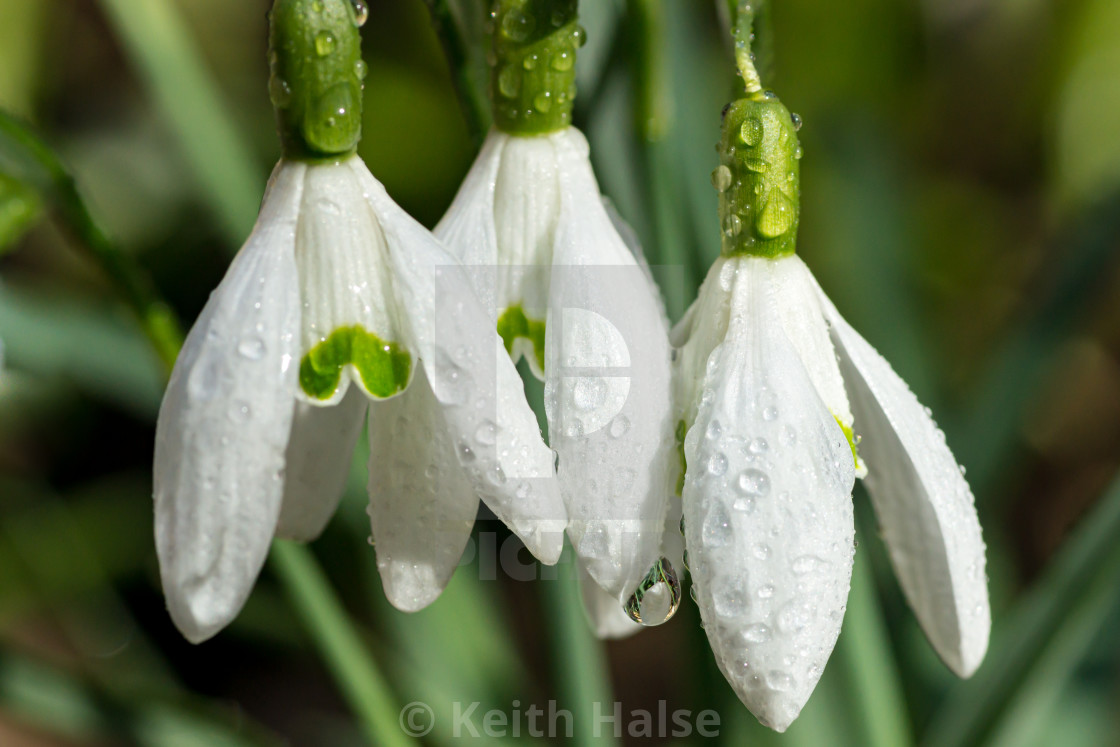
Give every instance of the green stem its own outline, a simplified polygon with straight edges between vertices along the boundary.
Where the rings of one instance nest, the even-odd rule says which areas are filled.
[[[554,664],[557,670],[558,686],[562,705],[572,712],[574,743],[580,745],[614,744],[618,741],[610,736],[610,728],[602,726],[596,715],[607,716],[613,714],[614,700],[602,643],[594,638],[584,614],[581,593],[578,586],[576,562],[571,554],[565,553],[558,566],[556,582],[544,584],[544,610],[551,639],[551,650],[557,658]]]
[[[669,73],[663,52],[667,47],[666,39],[663,0],[627,0],[628,30],[633,53],[635,76],[635,125],[640,138],[647,142],[660,141],[666,137],[671,127],[672,105],[670,95],[671,87],[667,79]]]
[[[762,90],[761,80],[754,63],[752,55],[752,45],[755,18],[765,0],[727,0],[727,7],[736,65],[743,82],[746,94],[751,94]]]
[[[416,743],[403,733],[399,725],[400,709],[390,688],[365,648],[322,570],[306,546],[286,541],[273,542],[270,560],[272,568],[282,582],[296,610],[300,613],[322,656],[353,710],[362,720],[365,732],[371,743],[385,747],[405,747]]]
[[[139,319],[142,327],[169,372],[173,366],[183,339],[181,327],[173,310],[161,300],[149,278],[110,239],[97,223],[80,193],[74,179],[51,149],[31,129],[0,110],[0,162],[20,173],[21,177],[53,200],[66,224],[88,251],[91,258],[104,272]]]
[[[477,77],[473,74],[468,51],[469,47],[447,0],[424,0],[430,15],[433,28],[439,40],[449,67],[453,84],[472,140],[480,144],[490,124],[490,109],[484,85],[480,86]]]

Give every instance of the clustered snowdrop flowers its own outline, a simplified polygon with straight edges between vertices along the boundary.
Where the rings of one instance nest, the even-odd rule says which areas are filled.
[[[189,640],[203,641],[227,624],[245,603],[274,534],[308,541],[320,533],[339,501],[354,446],[368,414],[370,523],[386,595],[399,609],[412,612],[432,602],[446,584],[468,540],[480,497],[545,564],[558,561],[566,528],[578,560],[586,610],[598,635],[614,638],[670,618],[679,600],[684,536],[694,593],[716,661],[738,695],[763,723],[782,732],[795,719],[816,685],[839,633],[851,577],[854,543],[852,492],[856,476],[865,478],[902,588],[934,648],[957,675],[970,676],[985,654],[990,626],[983,543],[971,493],[932,418],[886,362],[844,321],[796,254],[801,151],[793,118],[775,96],[763,92],[749,60],[749,3],[740,3],[736,53],[749,94],[726,109],[714,183],[720,195],[723,249],[686,316],[669,336],[658,294],[630,231],[603,204],[583,135],[571,125],[575,54],[583,38],[573,0],[495,0],[491,14],[493,130],[434,237],[396,206],[355,153],[360,133],[362,63],[354,8],[345,0],[276,0],[271,16],[272,86],[284,153],[269,185],[256,227],[193,328],[176,365],[159,416],[154,472],[157,547],[170,614]],[[544,385],[551,451],[543,442],[514,366],[521,356]]]
[[[319,534],[338,502],[361,426],[369,410],[371,523],[386,595],[398,608],[416,610],[431,602],[447,582],[468,539],[480,496],[545,564],[557,562],[565,524],[548,450],[484,309],[439,243],[391,200],[354,151],[360,135],[362,65],[354,9],[346,0],[278,0],[272,10],[273,90],[285,155],[273,174],[256,227],[197,321],[177,362],[158,419],[154,471],[157,550],[170,613],[186,637],[197,642],[212,636],[235,616],[250,592],[274,534],[306,540]]]
[[[639,587],[653,595],[629,607],[634,618],[659,624],[674,611],[680,593],[671,566],[659,559],[671,455],[670,359],[665,318],[656,288],[615,225],[603,202],[591,165],[587,140],[571,123],[575,58],[585,36],[576,19],[576,2],[556,3],[551,12],[527,0],[498,0],[491,15],[493,44],[491,84],[495,125],[453,203],[434,233],[473,271],[480,294],[487,302],[508,350],[515,359],[525,356],[535,376],[544,379],[550,443],[559,456],[558,480],[570,519],[568,531],[586,581],[592,578],[599,590],[584,583],[588,612],[598,633],[608,638],[638,629],[619,611]]]
[[[757,91],[725,110],[719,165],[712,177],[720,196],[724,251],[710,271],[692,308],[672,334],[679,347],[677,389],[687,433],[682,446],[687,465],[682,495],[689,568],[705,628],[719,666],[743,702],[765,724],[781,732],[795,719],[817,683],[840,630],[852,571],[854,526],[851,497],[855,476],[864,476],[901,585],[931,643],[953,672],[967,678],[985,654],[990,626],[983,543],[971,492],[940,431],[905,384],[875,350],[844,321],[794,251],[799,214],[799,145],[792,116],[774,95]]]

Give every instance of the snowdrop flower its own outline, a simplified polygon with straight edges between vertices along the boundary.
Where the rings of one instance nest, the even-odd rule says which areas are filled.
[[[592,585],[583,584],[594,626],[602,635],[614,636],[636,630],[617,611],[659,563],[659,545],[667,498],[665,468],[671,447],[670,368],[666,325],[655,286],[611,220],[592,171],[586,137],[571,125],[576,51],[585,37],[576,19],[576,3],[535,4],[526,0],[498,0],[493,7],[492,101],[495,125],[454,201],[435,233],[474,272],[478,288],[513,359],[526,358],[533,373],[544,380],[550,443],[559,456],[558,478],[570,518],[569,537]],[[663,622],[675,607],[680,588],[663,586],[653,595],[674,597],[656,619],[646,616],[646,623]]]
[[[724,246],[685,319],[674,330],[683,421],[685,539],[695,595],[717,663],[739,696],[761,722],[781,732],[795,719],[814,688],[839,633],[849,587],[854,550],[851,494],[856,476],[865,478],[901,586],[927,637],[946,664],[961,677],[972,675],[986,652],[990,622],[985,576],[985,550],[971,492],[939,429],[891,366],[842,318],[794,251],[799,217],[799,146],[792,116],[772,94],[759,93],[732,104],[725,113],[719,165],[712,177],[719,194]]]
[[[267,190],[256,227],[193,327],[176,365],[159,414],[154,468],[156,536],[163,585],[172,617],[187,639],[206,640],[230,621],[244,604],[275,535],[305,540],[318,536],[338,503],[359,431],[369,411],[371,522],[386,596],[407,612],[423,607],[441,593],[468,539],[480,496],[546,564],[559,559],[565,522],[549,451],[488,316],[451,256],[394,202],[354,152],[360,135],[362,69],[355,11],[346,0],[277,0],[272,12],[272,91],[285,152]]]

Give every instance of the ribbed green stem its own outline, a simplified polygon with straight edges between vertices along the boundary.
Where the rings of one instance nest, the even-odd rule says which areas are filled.
[[[150,280],[135,264],[131,258],[123,254],[97,223],[80,193],[74,179],[51,149],[30,129],[0,110],[0,168],[30,184],[55,204],[66,225],[113,284],[120,295],[137,316],[143,329],[169,372],[173,366],[183,339],[181,327],[172,309],[160,299]]]
[[[389,686],[365,648],[322,570],[306,547],[292,542],[278,541],[273,543],[270,561],[273,570],[281,580],[295,608],[302,617],[321,654],[355,713],[359,716],[370,743],[382,747],[406,747],[417,743],[404,735],[399,725],[400,708]]]
[[[747,95],[762,90],[762,84],[752,56],[752,43],[754,36],[755,17],[764,0],[727,0],[731,32],[737,69],[742,79]]]
[[[575,70],[576,52],[585,40],[585,33],[578,23],[578,0],[494,0],[492,11],[491,102],[495,125],[505,132],[521,135],[538,135],[560,130],[570,125],[575,95]]]
[[[798,142],[795,120],[785,106],[772,94],[755,93],[733,103],[725,110],[721,140],[719,146],[720,164],[712,174],[713,185],[719,192],[719,210],[722,232],[722,253],[726,256],[745,255],[774,258],[795,253],[800,211],[799,163],[802,152]]]

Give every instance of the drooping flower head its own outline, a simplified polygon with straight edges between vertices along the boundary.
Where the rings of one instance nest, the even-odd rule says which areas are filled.
[[[897,373],[841,317],[795,252],[799,212],[799,145],[795,120],[774,94],[757,90],[726,108],[713,183],[718,191],[723,247],[689,312],[672,334],[679,348],[677,389],[685,470],[682,488],[685,540],[694,594],[717,662],[738,696],[764,724],[783,732],[798,715],[820,677],[841,628],[854,556],[853,486],[856,476],[864,477],[902,589],[934,648],[954,673],[967,678],[979,664],[986,649],[990,624],[983,545],[972,494],[940,431]]]
[[[477,286],[512,357],[525,357],[535,375],[544,380],[550,443],[559,455],[558,478],[570,518],[569,537],[585,572],[585,593],[594,627],[604,636],[636,631],[617,610],[629,601],[632,617],[656,624],[671,615],[679,598],[679,587],[669,561],[661,561],[661,538],[668,497],[666,470],[671,457],[670,366],[665,314],[639,251],[628,246],[601,196],[591,165],[587,140],[570,122],[575,93],[575,56],[584,39],[575,0],[499,0],[492,5],[491,96],[495,125],[436,234],[473,272]],[[643,616],[633,593],[640,588],[646,603]]]
[[[154,470],[156,534],[163,584],[172,618],[189,640],[203,641],[230,621],[245,602],[275,534],[305,540],[319,535],[342,494],[356,440],[369,412],[371,524],[383,584],[391,603],[409,612],[429,604],[445,586],[468,539],[480,496],[546,564],[558,560],[566,521],[553,474],[552,459],[488,316],[456,262],[431,235],[396,205],[358,157],[363,69],[355,9],[347,0],[277,0],[271,12],[271,87],[284,153],[273,174],[254,231],[196,322],[177,362],[159,414]]]

